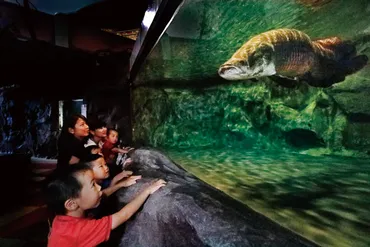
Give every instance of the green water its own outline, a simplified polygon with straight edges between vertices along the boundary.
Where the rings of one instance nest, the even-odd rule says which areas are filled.
[[[169,84],[175,86],[182,83],[178,80],[186,80],[185,85],[192,87],[205,83],[198,79],[208,79],[215,76],[220,65],[229,59],[231,55],[253,36],[269,30],[281,28],[292,28],[297,29],[307,34],[313,39],[337,36],[343,39],[356,41],[361,36],[368,36],[370,32],[369,26],[370,20],[369,10],[370,6],[368,0],[332,0],[325,4],[314,7],[301,2],[321,2],[316,0],[200,0],[187,0],[184,4],[147,60],[145,65],[139,76],[137,83],[153,84],[157,85],[166,80],[172,80]],[[369,54],[369,49],[360,42],[357,47],[359,52]],[[362,78],[369,74],[369,68],[357,75]]]
[[[286,227],[323,246],[352,246],[361,247],[370,246],[370,160],[338,157],[315,157],[301,154],[273,153],[230,149],[214,150],[194,150],[169,150],[165,151],[171,159],[201,179],[277,222]]]
[[[217,69],[238,49],[253,36],[269,30],[281,28],[293,28],[306,33],[312,40],[336,36],[354,43],[358,54],[370,56],[370,0],[187,0],[183,5],[146,61],[134,84],[133,97],[133,111],[134,141],[162,149],[174,160],[201,179],[288,228],[323,246],[348,246],[361,247],[370,246],[370,159],[361,158],[370,152],[370,102],[368,97],[370,90],[370,64],[330,88],[315,88],[303,83],[295,88],[285,88],[267,78],[256,81],[225,81],[218,76]],[[311,7],[313,2],[325,2],[326,4]],[[334,157],[325,154],[336,154],[342,157]]]
[[[185,2],[145,62],[134,84],[133,95],[133,139],[145,144],[160,147],[221,147],[231,145],[235,147],[255,147],[284,149],[295,148],[294,145],[308,149],[322,147],[334,152],[353,150],[367,153],[370,149],[370,102],[368,98],[370,90],[370,63],[359,71],[346,77],[344,81],[336,84],[331,88],[318,88],[302,83],[296,88],[285,88],[266,77],[256,82],[250,80],[238,81],[226,81],[217,74],[218,68],[238,49],[253,36],[276,28],[294,28],[307,34],[312,40],[337,36],[344,40],[350,40],[355,43],[358,54],[370,56],[370,0],[364,0],[242,0],[190,0]],[[307,2],[325,2],[325,4],[313,7]],[[291,133],[302,133],[301,137]],[[310,140],[305,134],[312,135]]]

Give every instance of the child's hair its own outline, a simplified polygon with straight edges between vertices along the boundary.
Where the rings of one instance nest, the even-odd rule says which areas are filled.
[[[100,158],[104,158],[105,157],[99,154],[88,154],[85,160],[85,164],[89,166],[90,167],[92,167],[92,163],[90,163]]]
[[[91,154],[96,154],[94,151],[100,150],[101,152],[101,148],[97,145],[90,145],[89,147],[88,145],[85,149],[87,157],[88,156]]]
[[[107,131],[107,136],[113,131],[117,132],[117,133],[119,137],[119,133],[117,129],[113,128],[109,128]]]
[[[89,128],[90,130],[94,130],[106,127],[106,123],[101,120],[97,118],[90,118],[89,116],[89,120],[88,122]]]
[[[64,204],[69,199],[78,197],[82,188],[82,184],[78,181],[77,176],[80,172],[81,173],[92,169],[88,165],[81,163],[78,164],[70,165],[63,173],[59,174],[57,178],[48,184],[46,191],[46,200],[49,208],[57,214],[64,215],[66,212]]]

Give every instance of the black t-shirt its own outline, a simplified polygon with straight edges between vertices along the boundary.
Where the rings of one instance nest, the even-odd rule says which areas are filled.
[[[60,138],[58,142],[58,161],[57,165],[58,169],[67,167],[69,166],[69,162],[72,156],[74,156],[82,160],[84,159],[86,155],[86,151],[84,147],[85,140],[79,140],[73,136],[71,135],[72,136],[65,137]]]

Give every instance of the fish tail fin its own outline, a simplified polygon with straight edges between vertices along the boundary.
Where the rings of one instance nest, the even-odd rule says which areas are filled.
[[[340,61],[335,61],[328,59],[322,62],[323,70],[318,70],[317,74],[314,75],[316,79],[307,81],[311,86],[318,87],[316,86],[324,87],[328,87],[336,83],[341,82],[345,80],[346,75],[352,74],[363,68],[368,62],[368,57],[365,55],[361,55],[347,59],[344,59]]]

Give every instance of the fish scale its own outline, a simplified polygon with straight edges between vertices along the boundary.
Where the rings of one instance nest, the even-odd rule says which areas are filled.
[[[306,73],[312,65],[312,59],[310,55],[313,52],[306,52],[306,49],[302,46],[298,44],[290,47],[285,44],[281,47],[275,49],[275,64],[277,73],[282,74],[280,75],[288,76],[292,74],[299,75]]]

